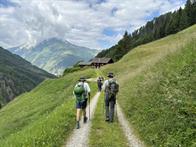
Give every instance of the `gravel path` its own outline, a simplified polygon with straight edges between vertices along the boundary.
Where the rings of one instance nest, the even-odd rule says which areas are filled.
[[[90,78],[86,80],[89,82],[97,82],[97,78]]]
[[[80,124],[81,128],[79,129],[75,129],[65,145],[65,147],[88,147],[88,142],[89,134],[91,126],[91,121],[89,121],[85,124],[83,124],[83,121],[80,121]],[[96,92],[98,93],[92,98],[94,99],[91,99],[90,108],[90,119],[92,119],[94,114],[95,109],[98,101],[99,95],[100,97],[100,92]],[[86,109],[87,113],[88,118],[89,116],[89,104]],[[82,118],[81,120],[83,120]]]
[[[130,126],[129,123],[125,117],[118,103],[117,104],[117,112],[118,120],[122,128],[125,135],[126,136],[130,147],[143,147],[145,146],[142,141],[139,140],[134,134],[133,130]]]

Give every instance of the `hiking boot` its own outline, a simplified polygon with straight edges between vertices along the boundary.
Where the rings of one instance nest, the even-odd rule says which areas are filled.
[[[85,116],[83,120],[84,123],[86,123],[88,119],[89,118]]]
[[[109,123],[113,123],[113,120],[109,120]]]
[[[79,120],[76,124],[76,129],[79,129],[80,127],[80,125]]]
[[[109,118],[106,118],[105,121],[108,122],[109,122]]]

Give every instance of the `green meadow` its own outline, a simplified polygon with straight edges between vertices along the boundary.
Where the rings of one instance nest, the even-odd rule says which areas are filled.
[[[196,25],[195,25],[187,29],[174,35],[169,36],[160,40],[144,45],[138,47],[124,56],[122,60],[113,65],[106,66],[102,70],[105,74],[110,71],[114,71],[120,84],[120,91],[118,96],[118,100],[128,120],[135,130],[135,134],[145,142],[147,146],[195,146],[195,126],[196,102],[195,98],[196,94],[196,51]]]
[[[72,73],[68,74],[63,77],[58,79],[48,80],[44,82],[30,92],[22,95],[18,97],[10,103],[0,111],[0,146],[4,147],[8,147],[12,146],[14,147],[18,147],[25,146],[23,147],[32,146],[60,146],[69,135],[75,126],[75,100],[72,93],[74,85],[75,85],[81,75],[83,75],[88,78],[95,77],[96,73],[91,69],[85,71]],[[92,91],[92,95],[96,94],[95,93],[95,83],[90,83]]]
[[[140,46],[136,48],[124,56],[121,60],[114,64],[105,66],[99,70],[89,69],[67,73],[61,78],[50,80],[46,80],[30,92],[24,94],[18,97],[0,110],[0,146],[5,147],[26,147],[41,146],[57,147],[61,146],[73,130],[75,126],[75,117],[74,100],[72,92],[73,88],[80,76],[85,76],[88,78],[94,78],[100,75],[106,76],[109,71],[114,72],[120,85],[120,91],[118,97],[118,101],[124,112],[128,120],[134,129],[135,135],[139,138],[144,141],[147,146],[195,146],[195,126],[196,100],[195,102],[196,90],[196,66],[196,24],[186,30],[151,43]],[[121,146],[123,147],[127,145],[126,140],[117,120],[111,126],[105,123],[103,115],[103,93],[99,100],[96,110],[94,119],[92,121],[92,127],[90,137],[90,146]],[[96,83],[90,83],[93,96],[96,91]]]

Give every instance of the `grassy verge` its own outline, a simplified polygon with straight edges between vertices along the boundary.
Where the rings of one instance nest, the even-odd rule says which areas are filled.
[[[124,135],[116,117],[114,123],[110,123],[105,122],[104,107],[104,97],[102,93],[101,96],[99,99],[97,107],[95,113],[95,115],[92,121],[92,127],[90,133],[90,138],[89,146],[92,147],[126,147],[127,145],[126,137]]]
[[[73,98],[72,91],[74,86],[78,80],[81,75],[89,77],[96,77],[95,70],[87,70],[85,71],[68,74],[64,77],[58,79],[50,80],[44,82],[36,88],[30,92],[22,95],[7,105],[7,106],[0,110],[0,146],[5,147],[18,147],[25,146],[23,147],[34,146],[50,146],[57,147],[61,145],[68,136],[73,129],[75,125],[75,99]],[[92,88],[92,95],[96,94],[94,88]],[[91,86],[95,88],[94,83],[90,83]]]
[[[195,93],[195,40],[188,45],[187,44],[192,38],[196,38],[196,25],[179,33],[149,44],[138,47],[131,52],[124,56],[122,60],[112,65],[106,66],[102,69],[105,76],[110,70],[115,73],[120,84],[120,91],[118,99],[129,121],[134,127],[139,136],[150,146],[194,146],[195,132],[195,114],[196,110]],[[0,146],[7,147],[51,146],[56,147],[60,146],[74,128],[75,122],[74,100],[72,94],[73,87],[80,76],[96,77],[101,72],[88,69],[87,70],[70,73],[59,79],[51,80],[46,81],[30,92],[22,95],[17,98],[0,110]],[[90,146],[124,146],[124,138],[117,123],[110,125],[105,124],[101,108],[102,106],[100,99],[93,123],[93,128],[91,132]],[[180,49],[185,46],[183,50]]]
[[[138,47],[123,57],[123,59],[113,65],[109,65],[102,68],[102,72],[106,75],[110,71],[114,72],[120,84],[120,90],[118,100],[128,120],[135,130],[135,134],[145,142],[148,146],[195,146],[194,137],[195,139],[195,113],[196,115],[195,88],[196,79],[195,77],[196,63],[195,58],[196,47],[195,43],[196,35],[196,25],[181,32],[151,43],[144,45]]]
[[[120,94],[120,103],[128,119],[134,126],[137,131],[143,140],[150,146],[194,146],[195,136],[195,123],[196,102],[195,98],[196,68],[196,54],[195,56],[196,48],[196,44],[194,40],[191,43],[187,45],[181,50],[174,54],[167,57],[153,67],[148,70],[137,76],[133,79],[124,83],[123,88]]]

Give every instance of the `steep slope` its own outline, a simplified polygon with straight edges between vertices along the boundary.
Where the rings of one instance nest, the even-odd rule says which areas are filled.
[[[120,85],[120,92],[118,96],[118,101],[130,123],[135,129],[135,133],[150,146],[181,146],[191,146],[194,142],[194,121],[195,119],[193,115],[195,111],[194,89],[194,83],[195,67],[193,66],[195,62],[195,53],[196,25],[179,33],[145,45],[136,48],[125,56],[118,62],[112,65],[105,66],[101,69],[105,76],[109,71],[113,71],[117,77]],[[61,146],[70,133],[73,129],[75,120],[74,101],[72,94],[73,87],[80,76],[95,77],[96,73],[92,68],[87,70],[70,73],[61,78],[53,80],[48,80],[44,82],[35,89],[30,92],[20,96],[10,103],[0,111],[0,146],[6,147],[13,146]],[[109,126],[100,127],[96,124],[100,122],[99,117],[93,122],[92,129],[94,133],[90,135],[91,143],[96,142],[97,147],[101,143],[107,142],[106,146],[112,142],[114,138],[101,138],[103,142],[95,141],[104,136],[99,135]],[[184,92],[182,96],[177,89]],[[92,89],[95,90],[95,85],[91,85]],[[95,113],[96,117],[101,113]],[[110,136],[107,132],[106,135]],[[179,79],[180,83],[177,83]],[[169,84],[168,86],[164,84]],[[100,108],[100,103],[98,108]]]
[[[63,41],[59,39],[55,38],[51,38],[40,43],[34,47],[29,49],[20,47],[12,48],[8,50],[12,52],[21,56],[33,64],[51,73],[58,75],[62,74],[65,68],[69,67],[73,65],[77,62],[82,60],[87,61],[95,56],[97,52],[97,50],[93,50],[88,48],[77,46],[72,44],[67,41]]]
[[[52,75],[43,70],[38,68],[17,55],[15,55],[4,49],[0,47],[0,103],[1,105],[5,104],[10,101],[16,96],[24,92],[30,91],[32,89],[45,79],[48,78],[52,78],[56,77]]]
[[[81,75],[84,75],[88,78],[95,77],[95,72],[91,69],[85,71],[72,73],[68,74],[64,77],[58,79],[52,80],[47,80],[38,86],[33,90],[18,97],[11,102],[2,109],[0,111],[0,147],[8,147],[12,146],[16,147],[27,146],[37,146],[41,147],[50,146],[60,146],[69,135],[69,134],[73,129],[75,125],[74,109],[75,103],[72,92],[74,86],[78,80]],[[90,83],[91,89],[92,90],[91,94],[94,95],[95,93],[95,85]]]
[[[123,57],[120,61],[115,64],[103,68],[103,72],[106,74],[107,72],[112,71],[116,74],[120,84],[120,92],[118,96],[118,100],[128,120],[134,129],[136,134],[149,146],[194,146],[195,140],[195,121],[196,103],[195,99],[196,67],[196,24],[186,30],[159,40],[136,48]]]

